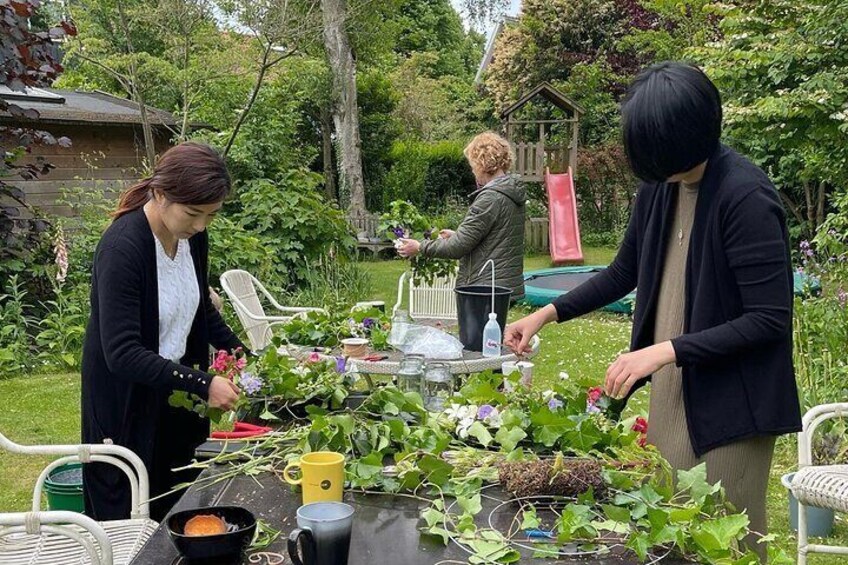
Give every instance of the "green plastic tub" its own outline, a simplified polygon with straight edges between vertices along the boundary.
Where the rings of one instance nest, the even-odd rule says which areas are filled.
[[[82,477],[82,463],[70,463],[61,466],[51,471],[46,480],[44,486],[50,510],[63,510],[84,513],[84,503]]]

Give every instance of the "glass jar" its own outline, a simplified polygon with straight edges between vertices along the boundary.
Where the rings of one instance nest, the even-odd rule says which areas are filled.
[[[404,342],[411,322],[407,310],[400,310],[395,311],[392,317],[390,334],[388,339],[388,343],[398,349]]]
[[[440,412],[444,409],[448,400],[454,393],[455,378],[451,372],[448,364],[439,362],[436,362],[427,364],[424,374],[424,388],[423,393],[424,407],[431,412]]]
[[[422,382],[424,375],[425,360],[423,355],[409,354],[404,356],[396,376],[398,389],[404,392],[411,392],[422,393]]]

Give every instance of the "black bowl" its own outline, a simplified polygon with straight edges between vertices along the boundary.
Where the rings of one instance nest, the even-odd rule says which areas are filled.
[[[250,545],[256,530],[256,520],[253,514],[244,508],[232,506],[198,508],[177,512],[168,518],[167,525],[171,539],[179,553],[184,557],[193,560],[200,560],[217,559],[239,555]],[[223,534],[204,536],[188,536],[183,533],[186,522],[193,517],[201,514],[217,516],[225,521],[229,527],[229,531]]]

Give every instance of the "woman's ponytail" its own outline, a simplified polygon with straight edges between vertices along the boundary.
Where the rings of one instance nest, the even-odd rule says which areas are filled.
[[[112,218],[116,219],[128,213],[143,207],[150,197],[150,185],[152,181],[152,177],[148,177],[135,184],[123,192],[120,197],[116,211],[112,213]]]

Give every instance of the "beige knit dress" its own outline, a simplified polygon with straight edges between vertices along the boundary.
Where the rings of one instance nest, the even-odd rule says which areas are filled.
[[[774,447],[774,438],[770,436],[752,438],[714,449],[699,458],[695,456],[689,436],[683,398],[682,369],[671,363],[653,374],[650,399],[648,442],[656,446],[673,468],[687,470],[706,461],[708,480],[712,483],[719,481],[725,489],[728,500],[740,511],[747,510],[752,531],[767,534],[766,491]],[[654,343],[659,343],[681,336],[684,328],[685,282],[685,268],[689,245],[689,240],[698,194],[698,186],[680,183],[677,204],[667,245],[657,304]],[[765,562],[765,545],[755,543],[756,536],[751,536],[750,545]]]

